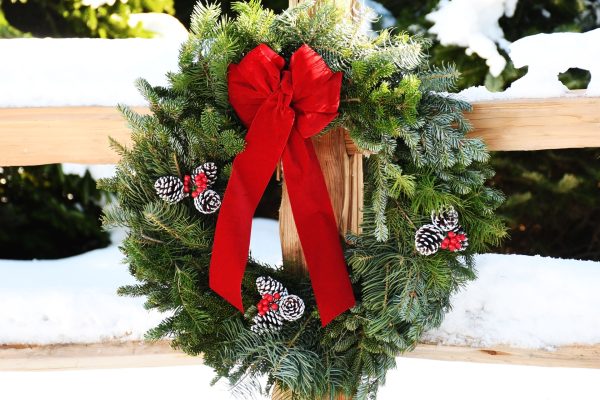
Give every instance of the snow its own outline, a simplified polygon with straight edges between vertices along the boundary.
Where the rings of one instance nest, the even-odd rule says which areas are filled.
[[[111,6],[115,4],[116,0],[82,0],[82,5],[84,6],[88,6],[93,8],[96,9],[104,5]],[[127,3],[127,0],[124,0],[123,3]]]
[[[116,168],[114,164],[99,164],[95,165],[89,164],[63,163],[62,165],[64,174],[71,174],[83,176],[85,175],[86,171],[89,171],[92,178],[96,180],[104,178],[109,178],[115,176],[115,168]]]
[[[470,283],[464,290],[452,297],[453,309],[447,314],[441,327],[426,334],[423,340],[444,344],[468,345],[478,347],[503,344],[521,348],[548,348],[576,343],[583,344],[600,344],[600,262],[565,260],[536,256],[484,254],[477,257],[478,279]]]
[[[600,96],[600,32],[600,28],[584,33],[576,33],[568,32],[564,33],[538,34],[522,38],[511,44],[509,48],[509,54],[516,68],[528,67],[528,71],[524,76],[512,83],[510,87],[502,92],[491,92],[483,86],[467,88],[457,95],[470,102],[522,98],[542,98],[568,96],[576,95],[560,82],[558,75],[572,68],[578,68],[590,71],[591,79],[585,92],[585,96]]]
[[[533,35],[518,40],[510,46],[510,56],[516,68],[529,67],[526,75],[513,83],[509,89],[514,96],[525,97],[553,97],[560,96],[568,92],[568,88],[559,81],[558,74],[565,72],[570,68],[578,68],[590,71],[592,78],[588,86],[586,94],[592,96],[600,96],[600,28],[584,33],[575,33],[571,32]]]
[[[510,345],[517,347],[546,349],[574,343],[587,344],[600,343],[600,273],[600,262],[555,259],[534,256],[484,254],[477,257],[478,279],[470,283],[453,297],[453,309],[446,317],[440,328],[426,333],[424,340],[438,343],[477,346]],[[13,343],[78,343],[95,342],[109,339],[130,340],[142,338],[145,331],[158,323],[164,315],[146,311],[142,306],[142,299],[122,298],[114,294],[117,287],[135,282],[121,262],[122,256],[117,247],[122,232],[113,232],[115,243],[108,248],[61,260],[41,261],[22,261],[0,260],[0,344]],[[255,259],[273,265],[281,265],[278,221],[256,218],[252,226],[251,253]]]
[[[465,47],[468,55],[475,53],[485,60],[493,76],[499,76],[506,66],[506,59],[498,52],[497,45],[505,51],[510,43],[504,38],[504,33],[499,24],[499,19],[504,16],[511,17],[514,13],[518,0],[441,0],[436,10],[427,15],[426,19],[434,23],[429,30],[430,33],[435,34],[442,45],[453,45]]]
[[[477,257],[479,278],[453,297],[454,308],[447,316],[441,328],[427,333],[425,338],[443,343],[490,346],[496,344],[510,344],[523,347],[550,348],[564,344],[600,342],[600,291],[600,262],[562,260],[539,257],[485,254]],[[134,281],[128,272],[117,246],[124,234],[113,231],[114,244],[108,248],[61,260],[45,261],[22,261],[0,260],[0,343],[70,343],[93,342],[109,339],[139,339],[147,329],[155,325],[163,316],[143,310],[141,299],[121,298],[114,293],[117,287]],[[555,368],[439,361],[398,357],[396,369],[388,373],[387,384],[379,391],[378,400],[394,400],[400,392],[405,397],[460,399],[535,399],[562,400],[566,398],[596,399],[600,369]],[[141,398],[153,399],[194,397],[215,400],[234,400],[224,381],[210,387],[214,372],[206,365],[169,367],[74,370],[33,372],[2,371],[0,377],[3,398],[63,400]],[[254,219],[251,246],[253,256],[259,260],[276,264],[281,262],[277,221]],[[431,376],[436,376],[436,384],[431,386]],[[179,382],[175,386],[164,382]]]
[[[600,369],[553,368],[440,361],[406,358],[397,358],[397,368],[388,373],[387,384],[380,389],[377,400],[396,400],[400,398],[466,400],[494,400],[517,399],[562,400],[567,399],[590,400],[598,398],[598,383],[600,379]],[[202,365],[192,366],[56,371],[34,372],[0,372],[0,379],[3,398],[25,400],[43,399],[54,400],[75,400],[140,399],[191,399],[232,400],[236,399],[227,389],[225,382],[220,382],[213,386],[208,385],[214,374],[211,368]],[[269,398],[256,396],[256,400],[266,400]],[[435,384],[431,383],[434,376]]]
[[[78,256],[57,260],[0,260],[0,344],[20,343],[31,344],[72,343],[90,343],[111,340],[140,340],[147,330],[157,325],[166,316],[155,311],[148,311],[143,308],[143,299],[116,296],[116,291],[119,286],[135,283],[135,279],[129,274],[127,266],[121,263],[123,256],[117,248],[125,232],[116,231],[112,233],[113,244],[107,248],[93,251]],[[266,219],[254,219],[251,246],[253,256],[262,261],[274,265],[281,264],[281,251],[278,244],[278,224]]]
[[[176,18],[170,15],[162,13],[134,13],[129,15],[129,18],[128,22],[129,26],[134,27],[139,23],[141,23],[144,29],[153,33],[155,38],[163,38],[180,40],[182,42],[186,40],[188,36],[188,32],[184,25]]]
[[[148,312],[143,307],[143,299],[116,296],[116,287],[136,282],[121,262],[122,258],[117,246],[123,233],[115,231],[112,236],[114,244],[107,248],[64,259],[38,261],[0,260],[0,344],[9,343],[43,344],[58,343],[86,343],[110,340],[138,340],[143,338],[144,332],[159,323],[165,317],[156,312]]]
[[[119,102],[133,106],[146,105],[145,101],[134,86],[134,81],[141,76],[155,85],[166,85],[165,72],[176,70],[179,50],[182,42],[181,38],[143,39],[46,39],[0,39],[0,52],[2,59],[0,66],[0,107],[95,106],[116,106]]]

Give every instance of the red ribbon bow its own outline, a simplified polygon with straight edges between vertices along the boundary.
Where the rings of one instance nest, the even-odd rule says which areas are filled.
[[[242,121],[248,128],[245,150],[235,158],[216,227],[209,277],[210,287],[242,312],[241,282],[247,262],[253,214],[278,163],[282,160],[292,211],[306,261],[323,326],[354,305],[355,301],[341,246],[334,214],[323,175],[310,138],[325,128],[337,115],[340,97],[342,72],[333,73],[319,55],[307,45],[303,45],[292,55],[288,70],[284,70],[285,60],[267,46],[261,44],[248,53],[239,64],[230,64],[228,81],[229,101]]]

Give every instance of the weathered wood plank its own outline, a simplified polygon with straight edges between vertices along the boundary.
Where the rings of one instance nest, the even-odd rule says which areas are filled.
[[[0,109],[0,166],[21,166],[68,162],[92,164],[110,164],[118,162],[118,157],[109,146],[108,138],[112,137],[122,143],[130,143],[130,133],[125,121],[115,107],[58,107],[56,108],[14,108]],[[147,109],[136,109],[141,112]]]
[[[83,344],[23,345],[0,345],[0,371],[12,370],[17,371],[63,370],[82,369],[124,368],[158,367],[202,364],[202,357],[192,357],[172,349],[169,342],[165,341],[150,343],[135,341],[129,342],[114,342]]]
[[[202,357],[192,357],[172,349],[167,341],[154,343],[134,342],[113,342],[89,344],[75,344],[36,346],[26,345],[0,346],[0,371],[14,370],[25,371],[119,368],[158,367],[202,364]],[[600,344],[592,345],[576,345],[561,347],[551,350],[523,349],[500,346],[481,348],[454,346],[444,346],[432,344],[420,344],[414,351],[403,355],[403,357],[439,360],[553,367],[600,368]]]
[[[126,144],[130,142],[130,134],[125,122],[116,109],[109,107],[59,107],[55,108],[14,108],[0,109],[0,166],[25,165],[34,165],[63,162],[75,162],[93,164],[115,163],[119,158],[108,146],[108,136]],[[553,149],[560,148],[600,147],[600,98],[574,96],[551,99],[536,99],[502,100],[475,103],[473,112],[468,115],[476,129],[470,135],[482,137],[490,149],[496,151]],[[143,108],[137,108],[141,112],[148,112]]]
[[[475,128],[470,136],[478,136],[483,138],[490,150],[501,151],[596,147],[600,147],[600,98],[586,97],[582,95],[557,98],[539,99],[499,100],[474,103],[472,112],[467,115]]]

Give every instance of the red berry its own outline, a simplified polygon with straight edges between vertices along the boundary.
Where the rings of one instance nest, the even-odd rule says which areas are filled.
[[[457,245],[455,246],[457,251],[461,249],[461,247],[462,247],[460,243],[457,243],[459,244],[455,244]]]
[[[264,299],[266,299],[268,295],[269,294],[265,294],[261,297]]]
[[[260,302],[261,305],[267,306],[269,303],[270,302],[266,299],[262,299]]]
[[[450,239],[448,238],[444,238],[442,242],[443,243],[445,243],[447,245],[450,241]]]
[[[259,315],[260,315],[262,316],[266,314],[266,311],[262,310],[260,310],[258,311]]]
[[[459,234],[458,237],[460,241],[464,241],[466,237],[464,234]]]
[[[448,237],[451,238],[455,237],[456,236],[455,232],[450,231],[449,233],[448,231]]]
[[[279,300],[281,297],[282,296],[278,293],[275,293],[273,296],[275,300]]]
[[[271,294],[267,294],[266,296],[266,300],[268,300],[268,302],[272,302],[273,300],[273,296]]]
[[[278,305],[274,303],[270,305],[271,309],[274,310],[278,310]]]
[[[446,242],[442,242],[441,247],[443,249],[447,249],[448,247],[448,243]]]

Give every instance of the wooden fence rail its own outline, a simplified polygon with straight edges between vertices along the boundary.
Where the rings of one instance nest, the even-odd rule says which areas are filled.
[[[58,107],[54,108],[12,108],[0,109],[0,166],[19,166],[66,162],[93,164],[109,164],[118,162],[117,155],[109,148],[108,141],[109,136],[122,143],[130,143],[130,133],[123,118],[114,107]],[[580,96],[551,99],[536,99],[500,100],[474,103],[473,112],[468,115],[475,129],[470,135],[482,137],[492,151],[533,150],[568,148],[600,147],[600,99]],[[147,112],[146,108],[135,108],[140,112]]]

